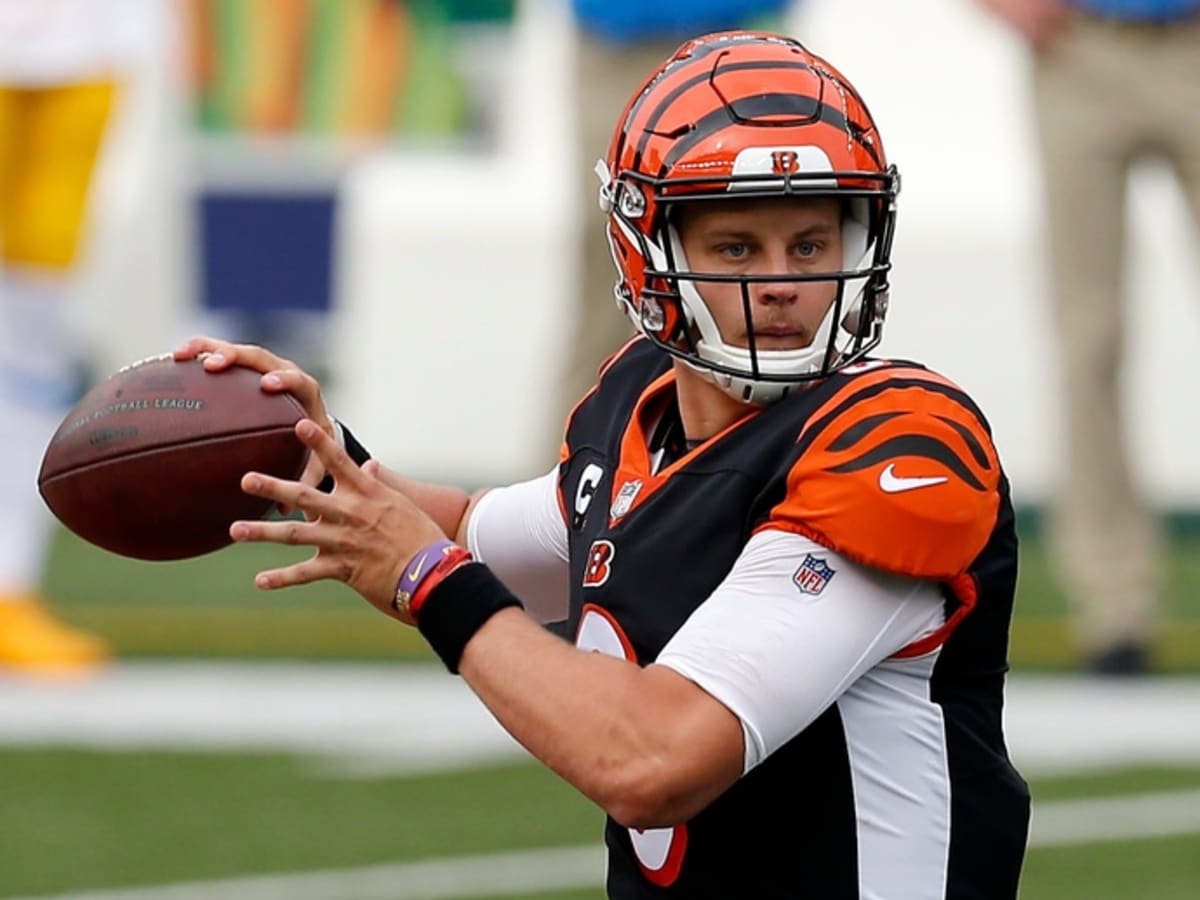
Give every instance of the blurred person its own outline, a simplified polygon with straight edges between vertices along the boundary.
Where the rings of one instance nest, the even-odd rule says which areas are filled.
[[[653,71],[617,118],[599,192],[619,275],[621,304],[639,332],[608,363],[569,417],[560,465],[540,478],[474,494],[405,478],[381,466],[327,411],[318,381],[264,348],[196,337],[175,351],[216,371],[236,363],[259,370],[265,391],[290,390],[310,415],[296,429],[319,463],[297,483],[248,472],[242,487],[304,517],[233,524],[234,539],[316,547],[311,559],[257,575],[259,588],[274,589],[329,578],[343,580],[383,613],[419,629],[452,673],[459,673],[519,743],[607,812],[609,897],[1015,898],[1027,837],[1030,796],[1007,753],[1001,718],[1018,550],[1008,486],[982,412],[954,382],[916,363],[870,355],[882,337],[899,178],[860,95],[837,70],[790,38],[741,30],[691,40]]]
[[[1125,329],[1126,192],[1132,168],[1145,160],[1163,160],[1174,169],[1196,223],[1200,227],[1200,0],[980,0],[1012,25],[1034,48],[1032,104],[1037,124],[1048,230],[1050,286],[1057,320],[1065,415],[1063,479],[1051,518],[1050,546],[1077,623],[1077,641],[1087,669],[1098,674],[1139,674],[1150,668],[1163,567],[1159,518],[1135,484],[1128,456],[1129,425],[1118,398]]]
[[[573,73],[581,197],[585,198],[577,243],[581,280],[575,303],[576,316],[570,357],[565,364],[550,421],[557,441],[564,416],[594,381],[600,365],[633,334],[627,319],[614,315],[603,299],[613,297],[614,283],[610,253],[601,233],[599,213],[594,200],[597,179],[592,166],[608,145],[613,122],[641,78],[675,50],[687,38],[712,31],[755,25],[786,10],[793,0],[660,0],[650,3],[639,0],[571,0],[577,38]]]
[[[0,0],[0,373],[0,419],[5,458],[0,471],[0,669],[83,671],[103,661],[109,652],[103,640],[74,630],[53,618],[39,589],[54,527],[35,487],[41,455],[55,427],[76,397],[80,386],[79,361],[68,318],[68,297],[81,256],[93,175],[118,94],[121,75],[143,40],[137,6],[120,0],[56,0],[52,3]]]

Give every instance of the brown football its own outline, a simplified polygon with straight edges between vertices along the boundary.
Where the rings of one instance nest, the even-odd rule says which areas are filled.
[[[68,414],[46,448],[37,486],[48,506],[67,527],[84,539],[119,555],[149,560],[172,560],[197,556],[231,544],[228,530],[234,520],[263,518],[273,504],[240,491],[241,476],[252,470],[294,480],[304,469],[308,452],[292,430],[305,411],[289,393],[269,394],[260,389],[260,373],[240,366],[209,374],[197,360],[179,362],[166,355],[128,365],[89,391]]]

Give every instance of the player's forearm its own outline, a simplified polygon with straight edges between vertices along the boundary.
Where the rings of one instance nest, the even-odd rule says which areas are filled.
[[[735,717],[695,685],[673,671],[657,666],[643,668],[625,660],[577,649],[544,631],[522,612],[511,608],[494,615],[466,646],[459,671],[506,729],[528,750],[624,825],[643,828],[677,824],[695,815],[741,776],[741,729]]]

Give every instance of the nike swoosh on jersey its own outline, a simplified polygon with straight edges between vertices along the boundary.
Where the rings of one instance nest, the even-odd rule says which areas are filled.
[[[902,477],[894,474],[894,463],[888,465],[881,473],[879,479],[879,486],[885,493],[898,493],[936,485],[949,481],[947,476]]]

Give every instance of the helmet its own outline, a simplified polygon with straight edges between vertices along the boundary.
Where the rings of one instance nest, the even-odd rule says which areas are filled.
[[[760,32],[733,31],[711,34],[687,42],[643,83],[620,117],[606,159],[598,163],[601,208],[607,213],[607,237],[619,275],[615,288],[616,301],[643,335],[667,352],[686,361],[739,401],[758,404],[774,402],[802,383],[824,377],[857,361],[879,343],[886,311],[891,247],[900,175],[887,163],[878,130],[857,91],[838,71],[793,39]],[[832,273],[779,275],[710,275],[689,270],[672,213],[682,204],[713,203],[728,199],[783,196],[839,197],[845,253],[841,270]],[[791,282],[816,280],[836,282],[836,297],[809,346],[796,350],[755,349],[751,327],[748,348],[725,343],[696,281],[740,281],[745,315],[750,316],[749,284],[768,281]]]

